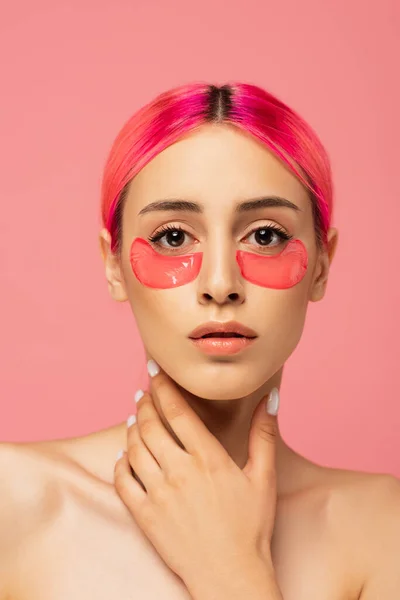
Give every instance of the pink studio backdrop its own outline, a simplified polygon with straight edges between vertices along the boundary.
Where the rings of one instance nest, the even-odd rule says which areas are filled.
[[[136,109],[169,86],[200,79],[222,83],[233,78],[262,85],[294,107],[314,126],[328,148],[334,169],[336,193],[335,223],[342,233],[325,301],[311,306],[302,342],[287,364],[282,392],[281,430],[285,438],[298,451],[323,465],[400,474],[399,281],[399,228],[398,155],[400,94],[398,81],[399,15],[394,0],[362,2],[306,0],[285,2],[251,1],[190,3],[184,0],[115,1],[59,0],[14,1],[1,6],[0,29],[1,84],[0,138],[0,271],[1,275],[0,318],[0,440],[27,441],[81,435],[123,421],[132,410],[134,391],[146,382],[142,348],[128,304],[114,304],[109,297],[98,244],[100,177],[106,154],[120,126]]]

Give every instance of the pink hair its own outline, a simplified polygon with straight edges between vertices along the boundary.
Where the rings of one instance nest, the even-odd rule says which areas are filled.
[[[326,236],[332,215],[332,198],[333,194],[330,162],[327,154],[315,131],[294,111],[273,95],[256,85],[234,82],[218,87],[214,85],[200,82],[180,86],[162,93],[140,109],[127,121],[118,134],[113,144],[104,169],[101,194],[101,211],[103,225],[110,231],[112,251],[116,249],[121,226],[122,194],[130,180],[156,155],[188,133],[210,122],[231,124],[252,135],[264,144],[285,163],[310,191],[319,241],[326,243]]]

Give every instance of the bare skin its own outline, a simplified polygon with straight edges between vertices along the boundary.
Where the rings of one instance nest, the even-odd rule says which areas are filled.
[[[114,457],[119,448],[125,445],[126,423],[84,437],[62,441],[25,444],[2,444],[0,473],[2,489],[8,488],[1,498],[1,566],[2,598],[10,600],[99,599],[126,598],[182,600],[190,597],[184,585],[165,565],[122,503],[113,486]],[[285,600],[308,600],[315,597],[330,600],[347,600],[383,597],[394,600],[399,588],[399,575],[395,576],[397,543],[387,532],[399,522],[397,511],[400,497],[400,487],[397,480],[387,475],[372,475],[322,468],[295,454],[279,437],[277,458],[278,478],[278,501],[272,553],[277,579]],[[381,586],[389,585],[387,595],[364,595],[360,592],[378,574]],[[382,563],[390,567],[387,561],[393,561],[391,580],[385,581]],[[382,545],[387,539],[386,558],[382,557]]]
[[[110,294],[117,301],[130,302],[146,351],[177,382],[184,397],[239,466],[246,463],[249,426],[256,404],[275,386],[279,388],[284,364],[301,338],[308,302],[323,299],[337,239],[336,230],[330,229],[327,250],[317,248],[310,200],[302,185],[280,162],[252,139],[227,129],[211,127],[163,151],[133,179],[124,212],[122,255],[111,255],[107,231],[101,231],[101,247]],[[34,443],[0,445],[0,600],[127,599],[184,599],[190,597],[182,582],[169,570],[136,523],[114,488],[114,464],[118,450],[126,447],[126,422],[80,438]],[[271,547],[276,577],[285,600],[369,600],[398,598],[400,587],[400,482],[390,475],[371,475],[321,467],[296,454],[278,434],[276,463],[277,481],[277,511]],[[270,223],[278,223],[306,244],[310,266],[304,279],[292,289],[278,291],[249,285],[241,280],[231,259],[231,251],[253,224],[266,227]],[[203,269],[196,281],[175,290],[151,290],[139,284],[132,273],[128,260],[130,243],[134,237],[151,235],[161,223],[181,223],[206,251]],[[235,319],[257,330],[255,349],[224,363],[196,354],[186,337],[193,328],[212,319],[223,321]],[[275,207],[237,218],[235,210],[237,199],[273,194],[289,198],[300,210]],[[138,212],[155,200],[176,197],[202,202],[204,214],[149,212],[140,216]],[[208,577],[199,564],[199,578]]]

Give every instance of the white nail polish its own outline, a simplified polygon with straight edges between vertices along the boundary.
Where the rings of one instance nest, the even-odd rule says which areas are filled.
[[[136,424],[136,416],[134,415],[130,415],[127,420],[127,426],[128,428],[132,426],[135,422]]]
[[[147,363],[147,369],[150,376],[153,377],[157,375],[160,371],[158,364],[152,359],[150,359]]]
[[[136,403],[138,403],[140,399],[144,396],[144,394],[143,390],[139,389],[135,394],[134,399]]]
[[[276,416],[278,412],[280,399],[279,392],[277,388],[273,388],[270,393],[266,407],[267,412],[271,415]]]
[[[122,457],[124,452],[121,448],[121,450],[119,450],[117,454],[116,461],[120,460]]]

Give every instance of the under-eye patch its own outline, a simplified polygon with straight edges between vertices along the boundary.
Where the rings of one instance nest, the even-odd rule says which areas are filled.
[[[146,240],[137,237],[131,245],[130,258],[132,269],[137,279],[145,286],[157,289],[165,289],[177,287],[192,282],[198,275],[201,268],[203,253],[200,252],[177,256],[159,254]],[[260,286],[275,289],[286,289],[292,287],[301,281],[306,273],[308,260],[307,251],[303,243],[299,240],[291,240],[280,253],[273,255],[262,255],[240,250],[236,251],[236,259],[243,277],[250,282]]]
[[[236,258],[240,268],[242,276],[250,282],[260,286],[275,289],[286,289],[294,286],[302,280],[307,270],[308,258],[307,251],[303,243],[299,240],[291,240],[280,253],[273,255],[261,255],[239,250],[236,253]]]
[[[140,238],[136,238],[131,245],[130,256],[130,262],[134,273],[138,280],[145,286],[158,289],[164,289],[176,287],[189,283],[195,279],[199,273],[201,266],[203,253],[195,253],[177,256],[163,255],[155,251],[149,243],[145,240]]]

